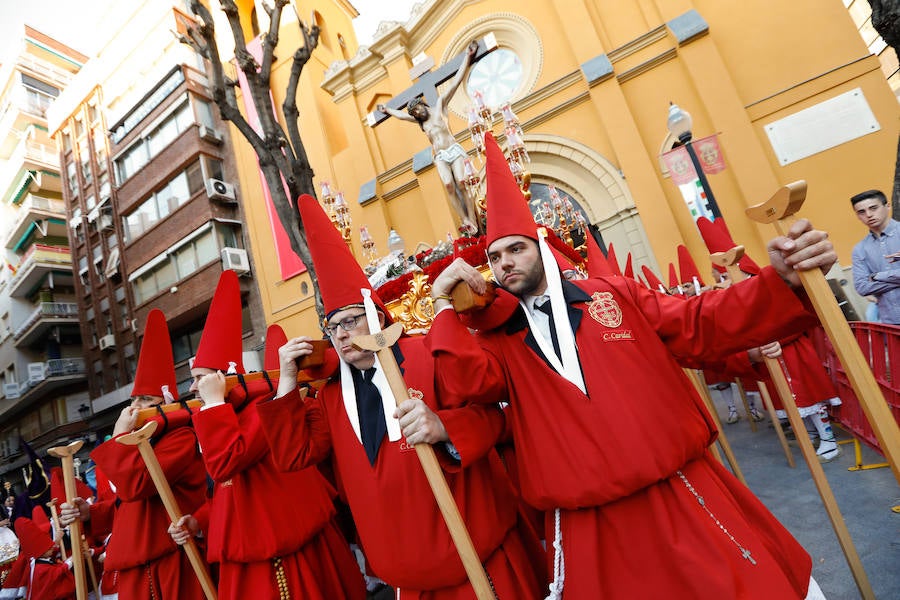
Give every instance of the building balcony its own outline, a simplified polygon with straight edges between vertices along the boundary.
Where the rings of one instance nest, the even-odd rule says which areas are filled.
[[[49,246],[38,244],[34,244],[23,257],[12,278],[9,283],[9,294],[14,297],[27,297],[37,288],[48,274],[55,273],[61,273],[66,276],[69,283],[73,280],[71,251],[68,247]]]
[[[17,347],[28,346],[33,346],[42,339],[55,327],[65,326],[78,328],[79,319],[78,312],[78,305],[74,303],[50,302],[41,302],[37,308],[15,331],[13,335],[14,343]]]
[[[19,206],[16,220],[3,236],[5,248],[15,250],[23,245],[24,241],[35,231],[39,236],[67,237],[68,233],[66,225],[66,209],[64,200],[46,198],[32,194],[27,194]]]
[[[10,417],[20,409],[26,407],[51,394],[58,394],[58,390],[65,389],[71,392],[74,385],[86,382],[86,371],[84,358],[71,358],[52,359],[45,362],[28,363],[27,378],[24,382],[4,383],[3,390],[7,400],[0,404],[0,419],[5,420]]]
[[[23,185],[30,185],[38,173],[46,172],[59,173],[59,153],[55,145],[42,143],[26,137],[20,141],[0,171],[0,199],[7,200],[12,196],[17,196],[24,191]],[[30,172],[31,179],[27,178]]]

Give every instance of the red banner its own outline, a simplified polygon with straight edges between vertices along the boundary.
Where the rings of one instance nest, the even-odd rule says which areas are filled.
[[[662,157],[670,176],[671,180],[677,185],[681,185],[693,182],[697,177],[696,173],[686,149],[684,146],[679,146],[663,154]]]
[[[726,167],[723,155],[718,142],[716,134],[692,142],[693,147],[701,164],[701,167],[706,174],[715,174],[723,171]]]
[[[282,281],[306,271],[306,267],[291,247],[287,231],[281,222],[275,209],[273,201],[263,174],[260,169],[259,173],[264,198],[275,244]],[[246,120],[254,130],[260,133],[261,129],[257,112],[253,104],[246,77],[241,70],[237,68],[245,110]],[[261,41],[257,38],[247,43],[247,50],[260,62],[262,57]],[[282,182],[289,197],[286,183]],[[290,199],[292,203],[296,199]]]

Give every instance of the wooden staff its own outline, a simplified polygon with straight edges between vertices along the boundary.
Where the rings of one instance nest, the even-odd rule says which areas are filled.
[[[58,500],[54,498],[46,504],[50,508],[51,514],[51,519],[55,530],[60,538],[60,553],[63,561],[67,560],[67,554],[63,543],[62,542],[62,532],[63,530],[60,524],[58,512],[56,506]]]
[[[725,252],[715,253],[710,256],[712,263],[725,268],[733,284],[742,281],[748,277],[739,267],[739,261],[744,256],[745,248],[739,245]],[[793,455],[774,407],[769,396],[768,391],[762,381],[757,381],[761,394],[766,402],[766,407],[788,463],[791,468],[795,468],[795,463]],[[765,362],[767,369],[773,381],[775,376],[770,363]],[[780,368],[776,363],[775,368],[780,372]],[[782,407],[786,405],[782,397]],[[778,392],[778,385],[775,390]]]
[[[867,600],[875,598],[874,594],[825,474],[799,413],[784,368],[783,360],[765,357],[765,361],[783,403],[796,438],[848,563],[862,597]],[[799,271],[800,278],[835,348],[842,345],[848,350],[852,347],[859,356],[860,363],[871,379],[874,390],[880,397],[880,392],[875,384],[871,372],[864,364],[860,350],[848,327],[820,270],[816,269],[812,271]],[[748,216],[755,221],[775,223],[779,235],[785,235],[790,225],[783,222],[784,218],[795,213],[805,199],[806,183],[802,181],[783,187],[767,202],[747,210]],[[846,339],[832,336],[832,330],[838,332],[842,328],[834,323],[835,317],[826,307],[830,304],[837,312],[837,318],[846,333]],[[896,423],[889,411],[888,418],[896,430]],[[847,367],[849,363],[841,356],[842,363]],[[881,404],[887,410],[882,397]],[[849,367],[846,372],[851,375]]]
[[[116,438],[117,443],[137,447],[144,461],[156,489],[171,521],[177,524],[182,515],[167,480],[150,443],[150,439],[157,427],[157,422],[151,421],[134,432]],[[215,588],[206,566],[192,538],[189,538],[183,546],[195,573],[208,600],[216,600],[217,596]]]
[[[757,381],[762,399],[785,455],[790,468],[795,468],[796,464],[794,460],[793,454],[789,445],[777,414],[776,410],[772,401],[765,383],[761,381]]]
[[[750,409],[748,398],[740,378],[735,378],[734,383],[735,384],[745,410],[745,414],[747,415],[751,431],[755,433],[758,429],[757,424]]]
[[[881,449],[890,464],[896,480],[900,483],[900,429],[884,398],[871,370],[838,305],[825,278],[820,269],[798,271],[800,280],[847,374],[852,387],[877,438]],[[780,235],[785,235],[795,219],[791,217],[798,211],[806,197],[806,181],[797,181],[781,188],[768,202],[746,209],[747,215],[754,221],[773,224]]]
[[[782,365],[778,359],[765,358],[767,365],[773,373],[773,381],[780,395],[803,456],[807,463],[813,479],[857,585],[861,595],[865,600],[876,599],[862,564],[826,476],[800,415]]]
[[[703,400],[711,417],[713,420],[718,430],[717,440],[735,476],[747,487],[747,483],[741,470],[725,433],[720,419],[710,395],[709,390],[704,377],[701,371],[689,369],[683,369],[694,385],[696,390]],[[716,456],[714,443],[710,447]],[[717,458],[721,461],[721,457],[717,456]]]
[[[95,599],[100,599],[101,595],[98,581],[93,563],[93,559],[89,552],[89,547],[83,535],[82,537],[82,542],[84,545],[84,555],[86,560],[88,571],[95,594]]]
[[[61,459],[61,468],[63,475],[66,501],[74,504],[73,500],[77,495],[74,470],[74,454],[83,446],[83,440],[77,440],[65,446],[54,447],[48,449],[48,454]],[[86,600],[88,594],[85,570],[80,543],[82,531],[82,523],[77,519],[69,525],[70,540],[74,540],[71,546],[73,567],[76,589],[76,600]]]
[[[495,597],[485,571],[472,542],[439,464],[432,445],[425,443],[419,443],[414,446],[416,452],[463,564],[478,600],[494,600]],[[407,388],[391,348],[403,331],[402,324],[398,322],[376,334],[356,337],[351,342],[356,349],[375,351],[398,405],[409,398]]]

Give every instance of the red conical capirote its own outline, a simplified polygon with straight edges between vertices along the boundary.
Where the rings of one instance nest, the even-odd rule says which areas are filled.
[[[305,194],[298,199],[298,207],[305,230],[310,253],[315,270],[326,317],[345,307],[362,304],[363,298],[360,290],[372,288],[362,269],[350,252],[346,244],[316,199]],[[390,314],[373,289],[372,299],[389,320]]]
[[[680,283],[693,282],[693,277],[697,279],[701,286],[705,285],[697,267],[686,246],[679,244],[677,248],[678,262],[679,260]]]
[[[132,393],[133,397],[142,395],[158,397],[164,397],[163,386],[169,391],[174,399],[178,398],[177,383],[171,341],[165,316],[159,309],[152,309],[148,315],[144,331],[144,336],[141,345]]]
[[[487,223],[486,245],[489,249],[496,240],[512,235],[518,235],[536,239],[537,225],[522,192],[511,171],[502,151],[489,132],[485,137],[486,171],[487,189],[486,193]]]
[[[245,373],[242,358],[242,313],[239,281],[236,273],[231,270],[224,270],[221,275],[207,315],[207,318],[192,368],[204,368],[240,374]]]

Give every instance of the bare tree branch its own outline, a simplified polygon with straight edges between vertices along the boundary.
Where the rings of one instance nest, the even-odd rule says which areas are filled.
[[[206,7],[197,0],[192,0],[191,9],[203,22],[195,28],[189,30],[191,40],[202,39],[202,45],[205,51],[204,56],[209,60],[212,73],[213,87],[212,91],[214,99],[224,120],[231,121],[251,145],[258,154],[265,149],[263,140],[250,126],[239,109],[231,87],[232,82],[226,78],[215,40],[215,30],[212,16]],[[196,49],[201,43],[196,42],[197,45],[191,44]]]
[[[313,50],[317,47],[320,30],[318,26],[314,24],[309,28],[300,20],[299,26],[304,38],[304,45],[294,52],[290,75],[285,97],[282,108],[291,143],[295,151],[295,156],[292,162],[292,170],[298,171],[304,165],[309,166],[309,160],[301,140],[298,121],[299,115],[296,98],[299,85],[299,79],[303,69],[311,57]],[[310,168],[308,175],[310,182],[314,176]],[[305,173],[297,172],[298,177],[302,180]]]
[[[191,10],[202,21],[177,38],[210,60],[212,93],[223,119],[230,121],[250,144],[256,154],[277,215],[288,234],[291,247],[306,265],[314,286],[317,311],[323,317],[323,306],[313,265],[306,241],[306,233],[294,200],[302,193],[314,195],[313,174],[299,131],[296,97],[300,73],[317,45],[319,32],[316,26],[309,28],[300,23],[305,45],[295,53],[284,107],[290,139],[276,116],[269,87],[283,8],[290,0],[275,0],[274,6],[264,6],[270,18],[269,30],[263,38],[261,62],[257,62],[246,46],[239,10],[234,0],[221,0],[221,5],[229,23],[235,46],[235,63],[247,80],[244,100],[255,108],[259,124],[258,131],[251,127],[240,107],[235,90],[238,84],[227,76],[218,52],[212,16],[201,0],[191,0]]]
[[[288,0],[276,0],[274,7],[270,11],[267,7],[267,12],[270,19],[270,25],[268,33],[264,36],[263,43],[263,52],[262,63],[260,71],[260,84],[269,87],[271,69],[274,58],[274,52],[279,40],[278,32],[280,25],[281,15],[283,7],[288,3]]]

